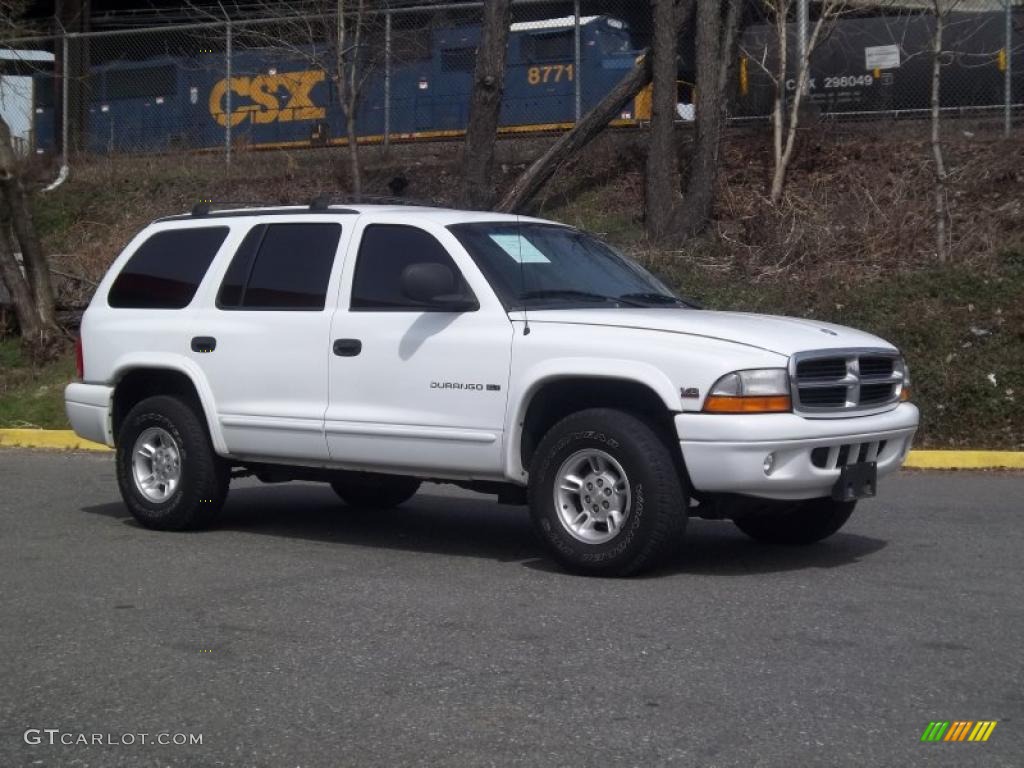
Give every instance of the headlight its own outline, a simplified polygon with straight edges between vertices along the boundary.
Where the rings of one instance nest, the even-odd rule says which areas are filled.
[[[792,407],[788,372],[784,369],[756,369],[733,372],[721,377],[712,388],[704,404],[704,411],[711,413],[778,413],[791,411]]]
[[[911,398],[911,378],[909,365],[902,357],[898,363],[898,369],[901,370],[903,378],[899,396],[900,401],[909,401]]]

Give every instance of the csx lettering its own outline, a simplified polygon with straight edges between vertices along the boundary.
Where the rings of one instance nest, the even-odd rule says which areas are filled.
[[[211,91],[209,99],[209,110],[212,117],[221,125],[226,125],[229,115],[233,127],[249,119],[256,124],[323,119],[326,109],[316,106],[311,97],[312,88],[326,78],[323,70],[309,70],[248,77],[231,77],[230,82],[226,78],[218,82]],[[227,93],[229,86],[233,95],[230,116],[225,110]],[[282,89],[287,100],[282,107],[278,94]],[[240,97],[237,106],[235,96]]]
[[[786,90],[791,92],[796,90],[797,83],[796,79],[790,78],[785,81]],[[808,77],[807,84],[808,90],[816,90],[816,77]]]

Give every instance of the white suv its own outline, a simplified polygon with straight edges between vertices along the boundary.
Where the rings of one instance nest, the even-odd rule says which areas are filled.
[[[909,371],[897,348],[874,336],[850,328],[800,319],[700,310],[674,294],[641,267],[585,232],[552,222],[498,214],[397,206],[335,206],[319,201],[308,207],[213,210],[208,206],[151,223],[130,242],[101,283],[82,322],[80,379],[66,389],[67,414],[78,435],[116,447],[117,476],[124,501],[141,524],[158,529],[182,529],[208,525],[224,502],[231,476],[250,474],[267,481],[298,479],[328,482],[349,505],[387,507],[409,500],[423,480],[448,482],[498,495],[506,503],[528,503],[539,535],[564,567],[591,574],[628,574],[655,564],[681,537],[688,515],[731,520],[755,540],[800,545],[826,538],[845,524],[858,498],[874,495],[877,478],[900,467],[918,424],[918,410],[909,400]]]

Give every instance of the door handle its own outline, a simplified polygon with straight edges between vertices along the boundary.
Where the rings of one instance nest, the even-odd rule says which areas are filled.
[[[333,343],[333,351],[335,355],[345,357],[353,357],[360,354],[362,347],[362,341],[355,339],[336,339]]]
[[[215,350],[217,342],[214,337],[202,336],[198,336],[191,339],[191,347],[192,351],[200,353],[209,353]]]

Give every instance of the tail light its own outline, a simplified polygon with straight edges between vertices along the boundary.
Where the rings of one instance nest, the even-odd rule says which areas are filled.
[[[75,347],[76,377],[80,380],[84,380],[84,360],[82,339],[80,335],[76,340]]]

